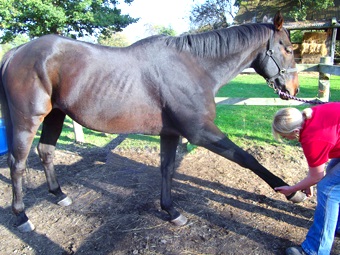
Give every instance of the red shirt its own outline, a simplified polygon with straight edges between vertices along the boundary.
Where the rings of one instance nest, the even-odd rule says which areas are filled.
[[[309,166],[314,167],[319,166],[325,163],[331,158],[340,158],[340,103],[328,103],[320,105],[311,108],[313,111],[311,119],[306,120],[300,133],[300,142],[302,147]]]

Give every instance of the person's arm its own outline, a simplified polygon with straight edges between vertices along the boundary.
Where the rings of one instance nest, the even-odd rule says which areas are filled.
[[[292,186],[286,186],[276,187],[275,190],[285,195],[286,196],[288,196],[294,192],[299,191],[303,191],[308,195],[306,196],[311,196],[313,195],[311,189],[311,187],[320,181],[324,176],[324,170],[325,164],[315,167],[309,167],[309,172],[306,178],[305,178],[296,184]]]

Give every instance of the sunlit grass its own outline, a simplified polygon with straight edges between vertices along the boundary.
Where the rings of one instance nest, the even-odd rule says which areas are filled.
[[[215,121],[216,125],[236,143],[240,145],[244,143],[245,139],[253,141],[260,144],[269,143],[277,143],[273,138],[271,134],[271,124],[273,117],[277,111],[286,106],[246,106],[224,105],[217,105],[217,117]],[[267,86],[264,80],[260,75],[238,75],[231,83],[224,87],[219,91],[218,96],[225,97],[243,97],[256,98],[277,97],[277,95],[273,93],[272,89]],[[304,73],[299,73],[300,90],[299,97],[304,98],[316,98],[318,93],[318,74]],[[340,101],[340,76],[331,76],[330,87],[330,101]],[[298,106],[297,108],[301,109],[312,106]]]
[[[243,74],[239,75],[228,84],[220,89],[216,97],[229,97],[252,98],[266,98],[277,97],[273,90],[267,85],[265,79],[259,75],[253,74]],[[300,92],[297,97],[306,98],[316,98],[318,95],[318,79],[319,81],[318,73],[309,73],[303,72],[299,74]],[[331,96],[330,101],[340,101],[340,76],[332,75],[330,81],[330,92]]]

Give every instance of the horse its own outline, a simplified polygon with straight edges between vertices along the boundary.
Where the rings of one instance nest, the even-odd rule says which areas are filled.
[[[66,115],[86,128],[107,133],[124,134],[135,133],[160,136],[161,207],[169,216],[169,221],[176,225],[185,225],[187,218],[175,209],[171,195],[171,184],[175,169],[175,156],[180,137],[184,137],[191,143],[205,148],[251,170],[261,178],[273,189],[287,184],[263,166],[251,155],[233,143],[214,123],[216,112],[215,95],[219,89],[246,68],[253,68],[275,88],[285,92],[279,95],[283,99],[288,99],[285,95],[296,95],[299,90],[298,76],[288,32],[283,26],[283,17],[279,11],[275,16],[273,24],[245,24],[197,34],[186,34],[174,37],[168,36],[152,36],[141,40],[127,47],[110,47],[83,42],[56,35],[48,35],[40,37],[7,52],[1,62],[1,78],[0,95],[8,145],[8,162],[12,183],[12,210],[16,218],[16,225],[19,231],[26,233],[35,229],[25,212],[22,190],[22,180],[26,167],[26,161],[35,135],[42,122],[42,131],[37,149],[45,172],[49,192],[55,195],[58,205],[67,206],[73,202],[61,189],[54,170],[53,157],[57,141],[61,133],[64,120]],[[305,194],[299,192],[286,197],[294,202],[300,202]]]

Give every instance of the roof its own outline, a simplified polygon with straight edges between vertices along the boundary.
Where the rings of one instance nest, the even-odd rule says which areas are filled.
[[[290,18],[285,15],[291,11],[293,6],[299,6],[299,0],[285,0],[287,1],[279,0],[242,0],[239,10],[234,20],[235,24],[239,24],[253,22],[262,22],[265,16],[270,19],[274,17],[275,13],[280,10],[285,19],[286,22],[296,22],[291,18]],[[306,20],[311,23],[316,22],[323,22],[330,21],[334,16],[339,22],[340,16],[340,0],[334,0],[334,7],[330,7],[325,10],[314,9],[310,10],[307,16]]]

